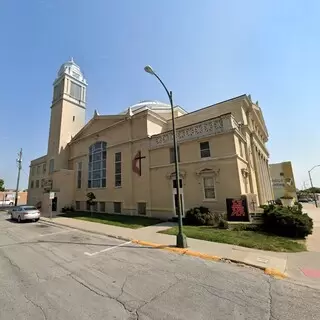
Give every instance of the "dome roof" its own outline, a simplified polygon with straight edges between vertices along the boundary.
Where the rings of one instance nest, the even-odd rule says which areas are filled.
[[[80,68],[74,61],[72,57],[70,60],[62,64],[58,72],[57,77],[58,78],[62,77],[65,74],[67,74],[72,77],[78,80],[79,81],[86,83],[86,81],[82,72]]]
[[[130,111],[130,113],[135,114],[147,109],[154,111],[160,112],[161,114],[161,111],[167,112],[171,110],[171,106],[168,104],[155,100],[144,100],[132,105],[120,114],[124,114],[128,112],[129,109]]]

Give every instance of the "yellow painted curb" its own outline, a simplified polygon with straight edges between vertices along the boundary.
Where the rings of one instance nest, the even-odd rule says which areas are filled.
[[[278,279],[283,279],[287,278],[287,275],[275,269],[270,268],[266,268],[264,271],[265,274],[272,276]]]
[[[207,260],[218,261],[220,261],[222,258],[218,256],[216,256],[205,254],[199,252],[193,251],[187,249],[172,247],[165,245],[158,244],[150,242],[143,241],[137,240],[133,240],[132,243],[134,243],[138,244],[152,247],[162,249],[169,251],[174,252],[181,254],[186,255],[197,257]]]

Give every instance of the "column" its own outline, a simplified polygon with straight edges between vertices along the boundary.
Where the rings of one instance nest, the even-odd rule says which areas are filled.
[[[264,175],[265,192],[265,201],[266,201],[270,200],[269,195],[269,187],[267,175],[266,166],[266,161],[264,156],[262,156],[263,171]]]

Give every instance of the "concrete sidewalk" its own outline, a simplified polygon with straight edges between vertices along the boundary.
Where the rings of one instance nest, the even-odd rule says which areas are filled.
[[[271,270],[280,275],[286,273],[287,259],[287,253],[268,252],[226,244],[205,241],[196,239],[188,238],[188,251],[195,253],[199,253],[203,255],[218,257],[228,260],[246,264],[265,269]],[[53,223],[90,232],[101,234],[127,240],[137,241],[137,243],[156,244],[174,248],[176,241],[176,237],[171,235],[161,234],[157,232],[176,226],[176,224],[167,222],[139,229],[132,229],[97,223],[62,217],[56,217],[52,219],[42,217],[41,220],[47,223]]]

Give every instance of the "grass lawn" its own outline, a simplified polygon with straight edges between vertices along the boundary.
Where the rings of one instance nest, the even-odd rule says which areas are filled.
[[[256,231],[239,231],[225,230],[204,226],[184,226],[184,232],[187,237],[192,238],[209,241],[229,244],[269,251],[284,252],[295,252],[306,251],[306,246],[302,241],[298,241],[288,238],[271,235]],[[176,235],[178,231],[178,226],[161,232],[165,234]]]
[[[74,218],[76,219],[93,222],[123,227],[136,229],[164,222],[158,219],[136,216],[121,215],[113,214],[107,214],[93,213],[91,217],[90,212],[69,212],[59,215],[62,217]]]

